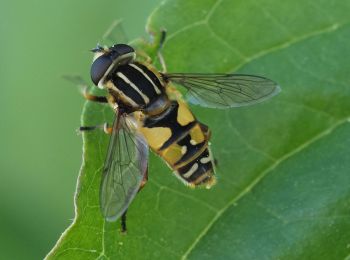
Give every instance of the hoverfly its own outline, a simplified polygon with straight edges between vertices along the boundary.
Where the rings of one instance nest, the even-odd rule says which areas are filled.
[[[275,95],[280,91],[280,87],[273,81],[263,77],[239,74],[216,74],[174,73],[160,72],[148,61],[142,62],[138,60],[137,53],[129,44],[115,44],[110,47],[97,46],[93,51],[94,59],[91,68],[91,80],[97,87],[107,90],[107,96],[94,96],[86,93],[85,97],[89,100],[104,103],[109,103],[116,115],[112,127],[104,126],[104,130],[111,134],[108,150],[102,173],[102,178],[100,190],[100,205],[102,213],[106,220],[114,221],[122,217],[122,231],[126,231],[126,211],[137,193],[146,183],[148,178],[148,154],[149,148],[163,159],[181,181],[191,187],[204,186],[209,188],[215,183],[214,162],[209,146],[210,130],[206,125],[198,121],[191,111],[174,84],[183,86],[187,91],[185,98],[191,103],[206,107],[223,109],[254,104],[265,100]],[[164,30],[159,44],[158,53],[160,63],[165,66],[160,50],[166,36]],[[94,130],[96,126],[81,126],[80,130]]]

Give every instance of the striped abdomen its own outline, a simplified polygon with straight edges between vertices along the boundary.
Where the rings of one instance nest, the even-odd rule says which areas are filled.
[[[150,116],[146,117],[140,130],[144,135],[153,151],[162,157],[175,172],[178,177],[185,183],[191,186],[195,186],[203,184],[209,187],[215,182],[213,162],[208,145],[208,141],[210,137],[210,131],[206,126],[197,121],[185,103],[181,101],[171,101],[171,105],[162,113],[156,116]]]
[[[116,71],[113,72],[107,82],[106,85],[111,95],[114,96],[118,104],[124,105],[131,108],[135,111],[141,108],[144,108],[151,104],[159,96],[163,94],[164,92],[163,82],[161,82],[161,78],[158,72],[149,68],[139,63],[131,63],[129,64],[121,65],[117,67]]]

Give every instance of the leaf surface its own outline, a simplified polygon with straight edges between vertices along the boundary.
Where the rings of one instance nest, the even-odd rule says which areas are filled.
[[[277,81],[281,86],[282,92],[271,100],[254,106],[223,111],[193,107],[194,112],[200,121],[210,126],[212,130],[212,150],[218,161],[218,184],[210,190],[199,189],[193,190],[183,186],[159,158],[152,155],[150,161],[149,182],[131,205],[128,217],[128,235],[122,235],[118,232],[120,223],[106,223],[101,216],[98,203],[101,170],[106,152],[108,137],[99,132],[83,134],[84,146],[83,163],[76,196],[77,216],[49,255],[47,259],[215,259],[335,259],[346,258],[350,253],[350,79],[349,75],[350,31],[350,0],[336,1],[317,0],[313,1],[287,0],[281,2],[269,0],[222,0],[184,1],[167,0],[150,16],[148,29],[156,32],[165,27],[168,33],[163,52],[169,72],[235,72],[261,75]],[[82,125],[92,125],[112,121],[113,115],[110,108],[87,102],[83,110]],[[153,55],[154,48],[139,45]]]

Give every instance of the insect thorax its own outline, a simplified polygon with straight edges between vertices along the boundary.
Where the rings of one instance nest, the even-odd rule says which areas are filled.
[[[118,66],[114,72],[110,74],[106,84],[110,94],[115,98],[119,105],[128,107],[130,111],[154,109],[168,99],[165,97],[164,84],[160,74],[154,69],[148,67],[140,63],[136,62]]]

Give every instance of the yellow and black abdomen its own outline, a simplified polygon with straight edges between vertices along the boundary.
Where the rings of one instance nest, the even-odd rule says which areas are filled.
[[[173,100],[168,108],[159,115],[146,116],[142,123],[144,124],[140,129],[152,150],[164,159],[182,181],[188,185],[193,186],[203,185],[209,187],[215,183],[214,170],[214,164],[210,152],[208,144],[210,136],[210,132],[207,126],[197,121],[185,103],[180,100]]]

